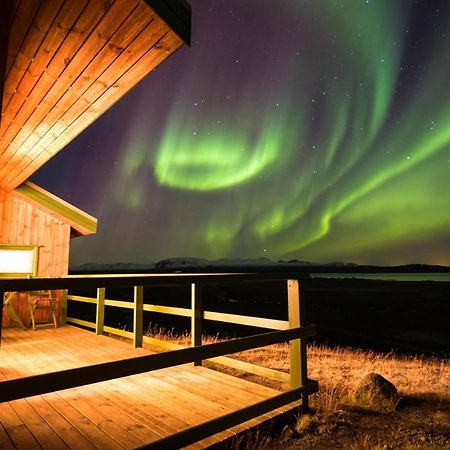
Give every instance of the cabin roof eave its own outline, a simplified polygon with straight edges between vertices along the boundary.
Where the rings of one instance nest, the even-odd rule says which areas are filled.
[[[144,0],[161,18],[183,41],[186,45],[190,46],[191,40],[191,5],[185,0]]]
[[[85,2],[67,1],[59,8],[52,8],[52,1],[34,2],[32,7],[26,2],[16,2],[16,8],[10,9],[12,0],[1,0],[0,5],[0,138],[0,188],[10,192],[27,180],[49,160],[96,120],[169,56],[184,44],[190,44],[191,22],[191,8],[187,0],[125,0],[121,2],[101,2],[90,0],[83,6]]]
[[[85,212],[28,180],[17,187],[14,191],[27,200],[36,204],[70,225],[71,229],[71,238],[79,236],[82,236],[96,233],[97,227],[97,219]]]

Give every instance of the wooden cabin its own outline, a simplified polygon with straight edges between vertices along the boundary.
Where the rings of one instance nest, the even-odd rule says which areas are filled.
[[[270,422],[284,414],[308,409],[308,396],[317,391],[317,383],[307,378],[306,338],[314,334],[314,326],[306,324],[301,312],[299,274],[292,279],[286,274],[148,274],[63,277],[67,272],[70,238],[96,232],[96,219],[28,181],[29,177],[181,45],[190,41],[190,6],[183,0],[0,0],[0,97],[1,105],[0,138],[0,299],[4,300],[4,293],[46,290],[68,292],[67,301],[89,303],[96,307],[95,322],[68,316],[65,322],[93,329],[94,333],[69,325],[33,333],[10,327],[0,334],[0,448],[148,448],[202,448],[219,444],[249,428]],[[210,311],[203,308],[202,287],[213,283],[282,282],[286,289],[289,320],[283,321]],[[191,349],[144,334],[144,312],[180,316],[191,321]],[[289,340],[290,374],[224,356]],[[272,331],[210,344],[202,344],[203,320],[210,320],[260,328]],[[145,303],[144,288],[190,286],[190,309]],[[289,386],[282,392],[203,367],[202,360],[261,376]],[[133,311],[133,331],[111,327],[105,321],[105,307]],[[112,300],[105,297],[105,289],[132,288],[133,301]],[[96,298],[73,295],[69,290],[96,289]],[[17,294],[16,305],[19,320],[24,314],[21,295]],[[1,253],[21,255],[21,265],[14,266],[15,257],[1,258]],[[133,346],[123,341],[106,337],[105,332],[132,340]],[[165,349],[164,353],[142,348],[144,344]]]
[[[60,277],[68,274],[70,239],[77,236],[82,236],[95,233],[97,220],[91,216],[32,183],[27,181],[22,184],[12,191],[0,190],[0,259],[3,250],[8,252],[9,257],[13,251],[20,252],[27,248],[31,253],[30,260],[25,267],[14,267],[14,261],[10,261],[8,271],[8,261],[3,261],[4,265],[0,269],[0,276],[14,274],[18,276]],[[17,294],[11,302],[12,306],[17,313],[23,324],[28,321],[30,314],[26,294]],[[3,327],[16,325],[4,310],[3,317]],[[44,318],[45,312],[41,311],[36,318],[41,322]],[[56,314],[59,318],[59,302]]]
[[[68,274],[68,265],[70,238],[95,233],[96,219],[30,182],[28,178],[109,108],[144,77],[176,50],[190,40],[190,5],[183,0],[0,0],[0,93],[1,109],[0,132],[0,249],[15,249],[35,248],[36,270],[21,275],[45,277],[58,277]],[[29,314],[28,305],[18,297],[12,302],[23,322]],[[4,318],[4,326],[12,325],[10,318]]]

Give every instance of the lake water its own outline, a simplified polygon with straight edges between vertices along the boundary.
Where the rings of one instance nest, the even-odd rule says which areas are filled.
[[[311,278],[322,278],[347,279],[351,278],[358,279],[376,280],[397,281],[445,281],[450,282],[450,272],[441,272],[437,273],[312,273]]]

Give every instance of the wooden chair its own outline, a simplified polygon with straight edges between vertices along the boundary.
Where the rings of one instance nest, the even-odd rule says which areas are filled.
[[[54,325],[55,329],[57,327],[57,323],[55,311],[57,302],[57,298],[53,297],[50,290],[41,290],[37,291],[32,291],[28,292],[28,301],[30,312],[30,318],[28,324],[29,328],[31,324],[33,330],[35,331],[37,327],[45,327]],[[44,310],[48,312],[47,319],[46,321],[38,322],[35,321],[35,313],[41,310]]]

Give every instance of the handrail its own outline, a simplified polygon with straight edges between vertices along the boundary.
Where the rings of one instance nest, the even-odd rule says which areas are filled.
[[[288,279],[305,280],[310,278],[307,272],[284,273],[214,273],[190,274],[186,273],[174,274],[135,274],[91,275],[73,275],[56,278],[51,277],[47,278],[14,279],[6,278],[0,279],[0,292],[17,291],[24,291],[45,289],[56,290],[61,289],[122,287],[131,285],[160,287],[177,286],[183,286],[194,283],[208,284],[244,282],[267,281],[284,281]]]

